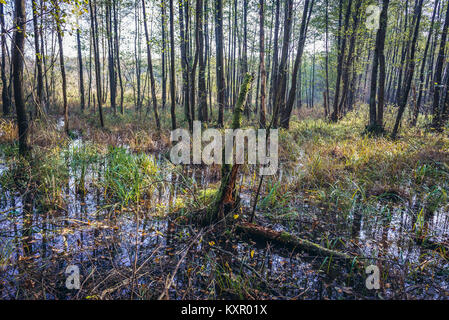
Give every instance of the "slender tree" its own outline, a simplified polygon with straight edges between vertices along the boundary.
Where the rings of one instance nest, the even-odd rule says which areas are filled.
[[[4,6],[3,2],[0,2],[0,15],[1,39],[0,37],[1,45],[1,67],[0,65],[1,70],[2,90],[2,103],[3,115],[9,115],[10,111],[11,103],[10,96],[8,88],[9,87],[7,78],[6,73],[6,56],[7,52],[6,33],[4,13]]]
[[[199,98],[198,119],[201,121],[208,121],[207,91],[206,84],[206,58],[204,50],[204,44],[205,38],[204,31],[206,23],[205,23],[203,7],[203,0],[197,0],[197,24],[198,22],[197,31],[196,38],[197,38],[199,70],[198,75],[198,94]]]
[[[97,10],[96,9],[96,1],[89,1],[90,12],[91,24],[92,40],[94,52],[95,69],[96,87],[96,91],[97,101],[100,119],[100,123],[101,127],[104,127],[103,112],[102,105],[101,82],[100,59],[98,36]]]
[[[118,18],[118,9],[116,4],[117,0],[112,0],[113,12],[114,34],[114,42],[116,54],[115,55],[115,61],[118,79],[119,79],[120,91],[120,110],[121,114],[124,114],[124,88],[122,78],[121,70],[120,57],[119,40],[118,23],[119,25]]]
[[[443,63],[444,65],[446,42],[447,38],[447,34],[449,26],[449,5],[447,5],[446,15],[444,24],[441,36],[439,53],[435,67],[435,73],[433,81],[434,85],[433,86],[434,98],[433,96],[432,115],[433,113],[432,127],[440,131],[442,125],[441,120],[440,97],[442,79]]]
[[[115,51],[113,29],[113,20],[112,5],[111,0],[105,4],[106,20],[107,37],[108,57],[108,65],[109,77],[110,99],[110,105],[115,115],[117,111],[116,101],[117,89],[117,75],[115,65]]]
[[[36,77],[37,85],[36,92],[37,94],[35,98],[36,114],[37,117],[40,117],[44,111],[43,96],[43,81],[42,60],[42,56],[40,50],[40,44],[39,37],[40,35],[38,21],[38,11],[37,0],[32,0],[33,21],[34,33],[35,50],[36,70]]]
[[[341,86],[342,73],[346,47],[348,29],[349,29],[350,16],[352,5],[353,0],[348,0],[348,2],[345,17],[344,25],[344,29],[339,28],[339,35],[338,58],[337,75],[335,92],[333,104],[333,112],[331,118],[333,121],[337,121],[341,116],[341,111],[339,108],[340,105],[339,102]],[[340,1],[340,13],[341,11],[342,1]]]
[[[223,4],[222,0],[215,0],[215,29],[216,51],[216,71],[217,93],[218,115],[218,126],[223,128],[224,122],[224,116],[225,94],[224,62],[223,53]]]
[[[424,81],[424,76],[428,53],[433,32],[435,19],[437,8],[439,4],[439,0],[435,0],[434,9],[432,15],[430,27],[429,34],[427,38],[421,66],[419,78],[419,83],[418,96],[416,106],[413,112],[413,117],[411,123],[412,126],[416,126],[418,116],[421,105],[423,91]]]
[[[264,58],[265,54],[265,47],[264,43],[265,39],[264,34],[264,0],[259,0],[259,20],[260,18],[259,27],[259,31],[260,53],[260,109],[260,126],[265,129],[266,123],[266,105],[265,101],[266,81],[266,74]]]
[[[64,22],[63,13],[57,1],[52,1],[54,6],[55,11],[54,15],[55,17],[55,21],[57,29],[57,35],[59,50],[59,60],[62,82],[63,109],[64,113],[64,128],[66,133],[69,134],[69,118],[67,96],[67,80],[65,66],[64,58],[63,41],[63,32],[62,27]]]
[[[275,101],[273,113],[272,123],[273,123],[272,127],[276,128],[278,126],[279,114],[283,110],[285,103],[285,93],[287,88],[288,64],[288,54],[291,36],[291,31],[293,19],[292,20],[293,4],[293,0],[288,0],[285,4],[284,19],[284,27],[283,42],[282,51],[277,78],[276,88],[274,92],[276,96]]]
[[[28,143],[28,121],[27,117],[24,97],[23,78],[24,56],[24,49],[26,26],[26,7],[25,0],[15,0],[14,35],[12,46],[12,63],[13,77],[14,97],[17,119],[19,134],[19,151],[22,156],[28,156],[30,149]]]
[[[281,122],[281,126],[284,128],[288,128],[295,97],[296,97],[297,81],[298,70],[300,69],[306,38],[308,26],[314,3],[314,0],[305,0],[302,19],[300,30],[300,35],[292,74],[291,87],[286,105],[282,111]]]
[[[369,116],[370,114],[368,130],[374,132],[383,132],[383,120],[384,98],[385,72],[385,64],[384,49],[388,16],[389,0],[384,0],[379,22],[379,28],[377,32],[376,41],[371,78],[371,88],[369,104]],[[379,71],[379,65],[380,67],[379,87],[378,100],[378,104],[376,109],[377,78]]]
[[[417,0],[416,3],[414,16],[413,21],[414,29],[410,52],[407,59],[406,68],[407,73],[406,74],[405,81],[402,94],[400,99],[398,112],[392,134],[392,138],[396,138],[401,120],[406,107],[409,94],[411,88],[411,84],[413,79],[415,67],[415,59],[416,45],[418,37],[423,3],[424,0]]]
[[[79,85],[80,103],[80,107],[83,112],[85,108],[85,101],[84,86],[83,65],[80,36],[81,30],[78,28],[76,32],[77,38],[77,48],[79,71]]]
[[[176,115],[175,110],[176,104],[175,89],[176,91],[175,84],[175,52],[174,29],[174,15],[173,0],[169,0],[170,20],[170,62],[171,66],[170,73],[170,82],[171,104],[171,113],[172,129],[175,130],[176,128]]]
[[[158,111],[156,92],[155,85],[155,81],[152,61],[151,50],[149,33],[148,31],[146,17],[145,0],[142,0],[143,17],[146,41],[147,57],[148,69],[150,77],[151,93],[152,98],[153,110],[155,118],[156,126],[158,131],[161,129]]]
[[[164,111],[166,104],[166,50],[166,2],[165,0],[161,0],[161,18],[162,46],[161,58],[162,84],[162,108]]]

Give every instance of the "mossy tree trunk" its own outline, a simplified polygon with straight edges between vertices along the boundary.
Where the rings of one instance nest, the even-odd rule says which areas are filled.
[[[236,207],[238,197],[236,193],[235,186],[240,165],[238,164],[229,164],[223,163],[222,168],[222,175],[221,184],[214,201],[206,211],[202,219],[202,224],[212,224],[223,218]],[[253,78],[251,74],[247,73],[240,88],[240,91],[237,103],[234,109],[233,115],[232,128],[234,130],[239,129],[241,125],[241,119],[247,95],[250,89]],[[225,154],[225,148],[223,148],[223,161],[225,162],[224,156]]]
[[[305,239],[299,238],[294,235],[287,232],[282,232],[255,225],[255,224],[244,222],[236,225],[236,230],[246,234],[256,239],[264,241],[271,241],[287,247],[306,252],[316,255],[333,257],[351,262],[357,257],[345,253],[323,247],[318,244]]]

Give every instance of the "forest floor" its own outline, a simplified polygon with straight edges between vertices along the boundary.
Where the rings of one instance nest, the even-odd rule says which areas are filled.
[[[70,116],[70,139],[63,132],[63,120],[55,115],[33,123],[30,137],[33,148],[33,160],[28,162],[18,156],[17,131],[12,120],[0,118],[0,299],[366,299],[449,299],[449,140],[447,131],[438,135],[424,131],[422,123],[393,141],[386,136],[372,137],[364,134],[367,114],[353,111],[338,123],[328,123],[310,115],[294,117],[290,130],[280,132],[280,169],[276,175],[265,179],[257,206],[255,223],[274,230],[288,232],[327,248],[354,256],[350,264],[331,256],[316,256],[303,251],[249,238],[235,232],[232,223],[219,233],[213,227],[203,228],[190,222],[191,216],[211,203],[220,181],[220,167],[203,165],[175,166],[168,159],[170,144],[168,131],[157,133],[150,129],[149,121],[129,116],[106,116],[107,129],[99,129],[96,118],[75,113]],[[236,224],[249,218],[259,180],[256,166],[244,165],[239,179],[240,209],[232,215]],[[381,289],[367,289],[365,269],[369,265],[377,265],[381,273]],[[70,265],[79,266],[81,278],[79,290],[67,290],[65,270]],[[392,119],[387,111],[387,128]]]

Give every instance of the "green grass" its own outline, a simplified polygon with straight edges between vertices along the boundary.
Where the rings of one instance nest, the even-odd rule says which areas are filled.
[[[157,180],[158,167],[155,160],[152,156],[141,153],[136,155],[132,154],[125,149],[120,147],[110,147],[106,156],[106,160],[107,164],[105,168],[103,185],[105,193],[110,200],[116,200],[123,206],[133,203],[139,202],[144,194],[149,192],[153,181]]]

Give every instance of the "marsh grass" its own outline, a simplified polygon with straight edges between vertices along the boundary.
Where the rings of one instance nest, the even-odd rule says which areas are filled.
[[[6,119],[0,118],[0,143],[10,143],[12,142],[17,138],[18,134],[18,130],[16,122],[12,119]]]
[[[107,165],[104,174],[104,178],[103,185],[106,195],[110,198],[118,200],[122,206],[126,206],[132,202],[136,203],[140,201],[145,194],[150,194],[153,180],[157,179],[158,167],[155,160],[152,156],[143,153],[135,155],[130,153],[126,149],[118,147],[110,147],[106,156]]]
[[[350,238],[347,228],[356,215],[373,217],[377,224],[390,225],[396,208],[415,215],[411,232],[424,241],[431,236],[428,216],[439,210],[447,210],[448,203],[449,159],[449,140],[446,134],[438,135],[424,131],[425,121],[421,117],[417,128],[402,131],[398,140],[392,140],[387,136],[371,136],[364,133],[367,118],[365,112],[353,111],[338,123],[329,123],[305,111],[292,121],[290,131],[280,130],[280,156],[287,181],[280,180],[280,175],[266,178],[259,198],[257,223],[262,224],[271,219],[285,227],[328,248],[339,250],[350,250],[347,244],[357,239]],[[24,189],[37,193],[39,213],[62,211],[73,198],[73,183],[77,194],[97,194],[95,206],[121,208],[122,218],[126,220],[146,215],[150,206],[166,221],[169,213],[176,211],[181,216],[200,210],[208,206],[214,199],[219,182],[219,166],[202,171],[204,167],[194,167],[205,173],[205,185],[192,178],[192,168],[158,163],[151,152],[165,153],[170,144],[168,140],[168,130],[157,133],[150,119],[132,117],[134,113],[128,112],[123,116],[106,113],[106,129],[99,128],[97,118],[92,115],[71,114],[71,130],[82,135],[82,144],[69,138],[57,128],[57,118],[51,118],[47,124],[37,121],[32,125],[33,162],[29,163],[19,157],[14,125],[6,122],[0,124],[8,132],[1,136],[0,151],[3,166],[7,167],[0,176],[1,189],[21,196]],[[236,253],[233,260],[242,262],[263,274],[264,278],[256,277],[253,272],[245,272],[241,264],[229,266],[216,260],[223,257],[222,252],[209,256],[201,251],[202,262],[195,259],[185,275],[198,274],[204,282],[202,296],[212,297],[257,298],[269,291],[266,280],[278,287],[288,287],[294,281],[283,276],[292,276],[293,264],[287,264],[282,274],[275,273],[276,279],[265,279],[265,258],[257,266],[253,246],[242,249],[245,253]],[[446,250],[443,245],[438,251],[428,251],[422,254],[424,265],[410,264],[410,275],[422,283],[423,269],[434,275],[448,271],[430,268],[441,266],[437,256]],[[252,201],[257,183],[257,174],[247,166],[242,166],[241,173],[246,175],[239,187]],[[152,198],[159,183],[171,184],[169,188],[157,191],[170,198],[167,211],[164,200],[157,204]],[[0,246],[0,266],[7,264],[12,250],[18,250],[5,244]],[[329,256],[316,267],[327,273],[331,272],[336,260]],[[139,286],[140,295],[153,297],[154,288]],[[217,241],[217,248],[228,240],[240,240],[228,229],[223,242]],[[166,273],[173,270],[155,260],[151,272],[160,264]],[[188,239],[189,235],[182,231],[174,234],[176,239]],[[167,274],[156,274],[154,279],[161,279],[161,291]],[[353,262],[348,275],[348,284],[355,275]],[[387,112],[387,128],[391,127],[392,112]],[[169,128],[168,117],[162,117],[165,128]],[[273,253],[265,248],[263,254],[269,257]],[[252,126],[251,121],[244,120],[244,126]],[[381,275],[387,280],[389,268]],[[403,231],[388,229],[398,235]],[[85,202],[78,197],[76,201]]]
[[[290,184],[290,189],[298,192],[316,202],[338,209],[348,211],[353,205],[353,200],[357,194],[360,201],[386,201],[392,203],[409,203],[413,195],[424,194],[421,198],[427,199],[428,207],[432,211],[447,205],[447,198],[449,175],[449,138],[445,135],[440,135],[424,132],[422,128],[415,128],[408,133],[402,132],[401,139],[393,140],[386,136],[370,136],[364,134],[365,112],[355,111],[350,113],[339,123],[329,123],[319,119],[306,119],[300,122],[293,122],[289,132],[282,132],[283,138],[289,142],[280,146],[282,154],[286,155],[287,161],[302,165],[299,171]],[[289,150],[303,150],[304,156],[296,159]]]

